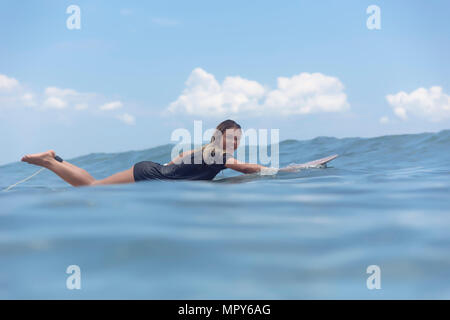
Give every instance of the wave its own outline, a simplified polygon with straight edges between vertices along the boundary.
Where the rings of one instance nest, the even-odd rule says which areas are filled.
[[[302,163],[334,154],[339,154],[339,158],[332,161],[331,165],[336,168],[368,171],[388,169],[409,168],[413,167],[420,168],[438,168],[447,173],[450,160],[450,130],[445,130],[437,133],[406,134],[400,135],[390,135],[371,138],[347,138],[319,137],[308,140],[285,140],[279,143],[279,159],[281,167],[294,163]],[[171,152],[174,144],[166,144],[160,146],[143,150],[114,153],[94,153],[67,160],[87,170],[98,177],[103,177],[128,168],[137,162],[147,160],[163,163],[170,161]],[[13,183],[19,179],[36,171],[36,167],[18,162],[0,166],[0,179],[3,186]],[[256,178],[249,176],[244,178],[235,178],[231,181],[245,181]]]

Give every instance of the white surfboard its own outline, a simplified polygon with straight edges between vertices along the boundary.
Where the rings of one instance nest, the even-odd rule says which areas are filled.
[[[327,163],[338,157],[337,153],[336,155],[334,155],[319,159],[309,162],[301,164],[292,164],[287,167],[288,168],[297,169],[316,168],[322,168],[326,167]]]

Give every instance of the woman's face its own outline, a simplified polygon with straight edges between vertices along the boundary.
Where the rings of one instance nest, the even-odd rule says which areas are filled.
[[[225,133],[222,137],[223,148],[224,150],[233,151],[237,149],[240,143],[241,136],[242,134],[241,129],[238,129],[234,128],[232,129],[227,129]]]

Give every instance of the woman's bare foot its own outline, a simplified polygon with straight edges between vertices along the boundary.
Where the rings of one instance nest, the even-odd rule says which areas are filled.
[[[21,161],[36,165],[45,167],[51,163],[55,158],[55,152],[52,150],[47,151],[42,153],[38,153],[29,155],[25,155],[21,160]]]

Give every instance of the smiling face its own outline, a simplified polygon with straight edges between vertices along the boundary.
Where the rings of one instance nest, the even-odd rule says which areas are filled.
[[[237,149],[240,143],[240,138],[241,140],[242,133],[241,129],[237,128],[230,128],[232,129],[227,129],[221,138],[222,140],[222,147],[226,152],[230,152],[230,153]]]

